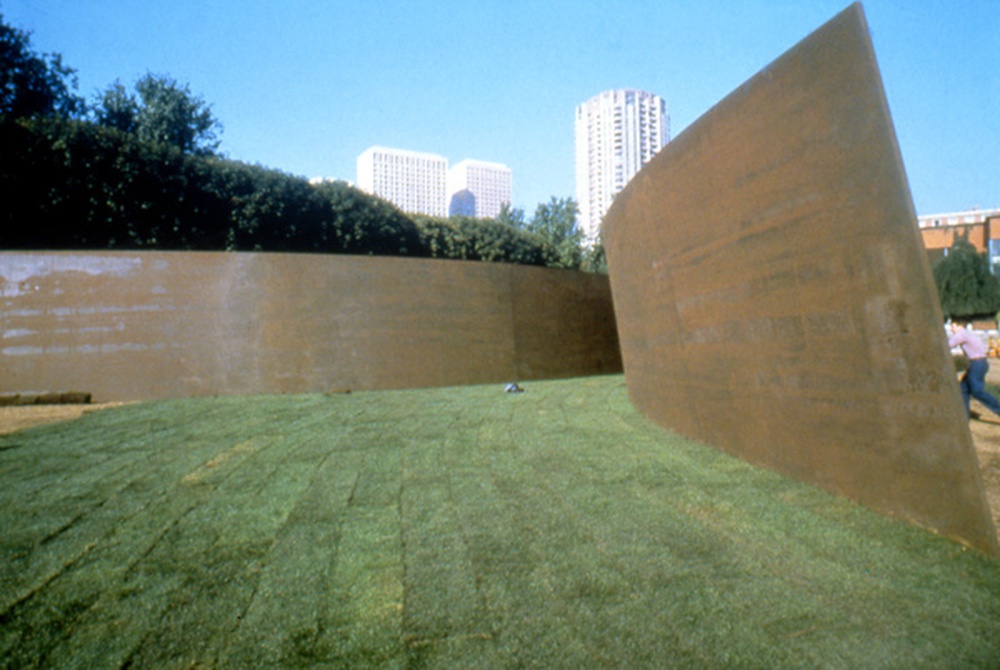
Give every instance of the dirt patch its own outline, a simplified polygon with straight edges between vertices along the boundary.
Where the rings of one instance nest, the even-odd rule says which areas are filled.
[[[976,407],[977,403],[973,402],[973,411],[979,411],[982,419],[970,421],[970,428],[979,459],[981,473],[987,498],[995,526],[1000,530],[1000,417],[995,416],[983,407]]]
[[[979,460],[982,479],[995,527],[1000,531],[1000,418],[992,413],[973,399],[970,408],[979,415],[979,419],[970,421],[970,429]],[[992,360],[986,380],[989,385],[1000,386],[1000,361]]]
[[[106,403],[69,404],[32,405],[16,405],[0,406],[0,435],[41,425],[76,419],[85,413],[123,405],[125,402],[108,402]]]

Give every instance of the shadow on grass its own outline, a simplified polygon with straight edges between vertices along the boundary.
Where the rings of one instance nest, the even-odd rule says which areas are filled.
[[[660,430],[632,410],[620,375],[531,384],[523,394],[505,394],[499,386],[374,393],[184,400],[128,406],[0,438],[1,561],[0,656],[4,667],[456,667],[784,667],[994,667],[1000,657],[1000,564],[935,536]]]

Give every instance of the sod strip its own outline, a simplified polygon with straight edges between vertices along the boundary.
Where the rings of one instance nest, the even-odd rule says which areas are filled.
[[[209,502],[193,510],[159,548],[138,566],[139,570],[170,575],[179,571],[183,577],[182,587],[171,593],[168,608],[153,635],[146,639],[128,662],[147,667],[199,663],[212,664],[222,651],[227,636],[238,627],[257,589],[260,573],[270,562],[270,551],[299,497],[308,490],[318,465],[329,449],[315,447],[310,426],[293,425],[290,431],[268,448],[248,454],[244,463],[234,462],[233,471],[214,484],[215,491]]]
[[[646,529],[630,529],[627,499],[613,515],[617,522],[595,526],[595,531],[608,536],[601,544],[613,552],[616,547],[628,548],[617,556],[623,567],[673,564],[681,570],[702,564],[716,571],[711,580],[675,580],[675,585],[646,583],[639,593],[655,592],[670,585],[680,597],[656,609],[710,620],[719,625],[704,630],[725,630],[728,643],[703,635],[696,646],[712,651],[711,664],[733,664],[733,647],[767,665],[793,662],[793,658],[811,657],[818,664],[839,656],[846,666],[903,658],[928,659],[919,642],[906,634],[907,623],[898,617],[879,621],[880,645],[808,652],[817,637],[832,629],[839,637],[854,632],[853,610],[839,607],[839,599],[853,606],[875,597],[892,612],[926,612],[930,602],[897,603],[892,591],[872,592],[873,577],[862,563],[851,567],[847,560],[864,542],[846,528],[809,537],[815,525],[806,515],[786,507],[779,516],[764,496],[808,499],[813,506],[848,508],[848,503],[720,455],[699,454],[700,463],[686,462],[684,445],[678,445],[679,464],[686,470],[683,487],[658,487],[651,499],[649,489],[621,486],[630,479],[611,459],[593,464],[583,459],[568,460],[562,472],[574,485],[565,485],[565,495],[581,508],[581,519],[601,519],[622,494],[643,494],[634,507],[658,506],[657,522]],[[803,558],[804,574],[787,574],[790,547]],[[593,496],[594,486],[580,486],[581,481],[603,483],[610,474],[615,484],[605,488],[605,495]],[[844,553],[844,558],[836,562],[816,561],[816,554],[823,550]],[[653,472],[652,480],[670,482],[668,473]],[[678,561],[667,561],[664,552],[683,552]],[[647,550],[635,540],[649,537],[655,542]],[[910,532],[921,532],[885,521],[881,524]],[[753,620],[762,626],[756,631],[745,624]],[[628,621],[648,621],[646,617],[626,616]],[[628,462],[627,453],[618,453],[619,462]],[[781,653],[783,642],[793,653]],[[641,644],[648,649],[654,637]]]
[[[490,637],[490,627],[482,618],[482,610],[464,538],[459,531],[447,473],[441,460],[440,446],[420,444],[407,451],[401,505],[406,582],[405,623],[408,643],[414,647],[424,647],[447,637]]]
[[[318,655],[315,649],[306,650],[306,643],[312,643],[324,629],[330,595],[328,583],[340,549],[344,512],[358,479],[358,473],[365,456],[363,451],[333,450],[323,461],[278,534],[261,574],[258,586],[246,611],[240,615],[238,624],[226,638],[220,657],[221,665],[231,667],[278,666],[295,659],[305,661]]]
[[[5,581],[5,593],[13,591],[19,595],[3,614],[4,644],[16,643],[24,658],[45,658],[50,647],[58,643],[66,626],[75,627],[76,622],[98,598],[105,586],[123,573],[136,558],[149,550],[168,529],[197,504],[197,500],[175,500],[164,492],[177,482],[164,477],[155,457],[145,461],[137,460],[136,485],[120,492],[120,496],[104,500],[98,508],[79,512],[79,521],[55,541],[41,540],[34,551],[27,553],[15,577]],[[205,454],[196,449],[187,449],[175,461],[184,467],[191,466]],[[116,444],[106,445],[107,450],[131,450],[137,442],[133,439],[123,439]],[[66,614],[59,619],[62,626],[53,626],[47,618],[53,611]],[[57,568],[50,574],[43,573],[37,584],[39,566]],[[146,442],[141,421],[135,423],[142,442]],[[9,525],[15,528],[24,517],[15,516]],[[29,591],[21,592],[19,585],[30,584]],[[143,486],[151,481],[159,482],[160,486]],[[41,451],[48,445],[38,445]]]
[[[31,625],[30,610],[54,606],[49,602],[54,598],[59,603],[58,594],[66,590],[77,593],[88,590],[80,587],[81,582],[92,581],[93,590],[112,583],[110,577],[128,570],[134,572],[137,564],[162,540],[167,531],[175,531],[181,520],[198,507],[213,499],[220,488],[215,482],[231,480],[242,460],[270,443],[260,437],[236,443],[197,465],[184,458],[175,459],[180,463],[187,463],[189,471],[170,482],[176,490],[151,508],[160,516],[164,510],[173,507],[179,510],[177,516],[169,516],[164,532],[155,534],[152,545],[143,546],[118,541],[121,533],[112,541],[98,545],[101,549],[61,575],[56,588],[49,590],[47,597],[24,608],[27,612],[13,617],[11,629],[25,629],[21,636],[30,639],[36,648],[35,655],[47,655],[46,645],[54,643],[52,636],[38,635]],[[75,623],[85,630],[95,616],[99,621],[95,627],[99,636],[106,619],[144,622],[148,625],[171,601],[151,597],[143,599],[144,607],[138,618],[117,616],[120,608],[134,602],[135,598],[122,598],[123,604],[103,602]],[[147,540],[150,521],[141,515],[137,519],[139,533],[133,536]],[[128,630],[118,630],[116,636],[119,647],[131,637]],[[113,519],[112,512],[121,510],[121,506],[105,505],[101,510]],[[126,530],[136,524],[129,524],[129,515],[121,514],[118,519]],[[134,593],[137,587],[129,582],[122,589],[128,595]],[[66,655],[71,658],[77,654],[71,645]],[[245,482],[237,482],[236,487],[246,491]],[[149,600],[160,603],[160,607],[149,607]],[[255,512],[250,515],[251,519],[265,518]],[[131,575],[128,581],[143,582]],[[228,527],[240,527],[246,524],[236,523]],[[233,509],[243,507],[238,503]],[[78,609],[80,605],[69,603]],[[246,554],[241,548],[238,553]]]
[[[544,665],[559,665],[564,662],[573,666],[584,667],[594,665],[594,651],[566,605],[562,588],[565,580],[583,566],[577,565],[567,572],[567,563],[576,559],[591,565],[593,557],[586,534],[566,516],[561,502],[550,495],[544,483],[534,479],[534,473],[528,462],[537,440],[538,426],[533,419],[538,413],[532,409],[517,425],[519,430],[509,431],[502,415],[482,426],[477,436],[477,448],[491,455],[486,481],[478,487],[489,494],[487,506],[467,508],[466,524],[476,529],[474,548],[492,611],[504,613],[498,624],[498,642],[503,652],[521,661],[522,650],[529,650]],[[492,526],[498,530],[493,536],[483,531]]]
[[[149,536],[150,527],[157,522],[144,513],[117,525],[114,539],[99,543],[97,548],[59,576],[41,598],[28,600],[12,620],[12,624],[24,628],[23,637],[37,644],[55,644],[56,648],[50,652],[44,645],[40,652],[43,658],[51,657],[56,666],[58,660],[79,658],[91,631],[95,639],[109,641],[104,635],[110,624],[119,653],[130,653],[132,647],[146,636],[148,629],[157,625],[170,608],[174,608],[173,619],[184,600],[177,594],[189,588],[188,572],[198,577],[213,570],[206,565],[225,563],[223,550],[209,551],[200,549],[197,543],[183,544],[181,551],[171,548],[185,532],[185,528],[198,519],[199,511],[212,504],[216,490],[187,476],[176,483],[173,490],[149,509],[157,520],[171,510],[162,531]],[[68,605],[81,610],[73,621],[74,635],[65,645],[38,633],[38,626],[30,626],[32,612],[52,607],[81,594],[91,606],[83,610],[72,599]],[[251,553],[244,547],[239,547],[235,558],[241,562]],[[181,574],[170,565],[174,562],[184,564]],[[215,535],[196,531],[192,534],[208,539]],[[155,565],[150,579],[148,564],[151,560]],[[240,463],[230,459],[227,464],[231,469]],[[232,582],[228,576],[218,579],[223,583]],[[177,557],[159,558],[164,552]]]
[[[384,660],[401,654],[402,570],[400,558],[398,505],[399,473],[398,449],[386,445],[369,451],[337,450],[324,464],[290,516],[252,604],[227,646],[223,661],[226,665],[272,665],[286,667],[328,662],[338,664],[359,660]],[[362,444],[373,436],[370,425],[350,432],[345,444]]]
[[[345,514],[341,549],[328,585],[329,607],[322,621],[323,626],[313,643],[307,638],[292,638],[293,648],[285,657],[286,665],[296,661],[330,661],[334,667],[385,667],[389,665],[400,665],[405,654],[403,645],[404,573],[401,550],[398,509],[394,506],[350,507]]]
[[[644,612],[644,619],[603,618],[609,611],[624,612],[632,596],[629,583],[596,543],[592,531],[566,503],[566,493],[552,486],[552,479],[582,455],[572,441],[572,424],[555,425],[552,416],[566,415],[561,409],[573,387],[561,386],[549,393],[520,401],[511,422],[500,416],[494,426],[480,432],[479,445],[491,448],[493,483],[513,528],[531,528],[527,565],[514,573],[497,574],[494,579],[507,583],[526,574],[524,589],[535,594],[525,601],[511,603],[524,625],[510,625],[501,637],[512,654],[523,645],[536,651],[551,644],[557,651],[548,661],[556,665],[569,658],[574,665],[588,666],[607,663],[622,664],[642,660],[631,655],[633,648],[647,655],[667,646],[671,658],[683,663],[691,658],[687,650],[671,641],[672,630]],[[537,630],[536,616],[547,609],[548,615],[541,618],[560,621],[557,630]],[[645,641],[635,631],[642,626],[652,627],[654,633]],[[524,537],[510,537],[513,547],[524,547]],[[498,552],[487,544],[483,548],[483,556]],[[601,612],[600,621],[592,621],[594,612]],[[517,426],[513,433],[504,426]]]
[[[0,588],[0,614],[5,612],[57,576],[113,532],[118,521],[142,510],[153,500],[160,498],[176,477],[205,461],[218,445],[209,441],[193,443],[187,440],[183,446],[150,441],[140,420],[134,424],[132,435],[115,429],[112,434],[114,439],[91,452],[129,453],[129,466],[116,465],[113,476],[103,469],[89,468],[87,462],[80,463],[76,452],[64,453],[57,439],[29,450],[42,453],[40,458],[32,455],[31,460],[72,461],[74,467],[66,469],[80,482],[93,481],[91,489],[80,495],[66,496],[62,493],[63,477],[57,477],[47,486],[29,495],[20,495],[24,487],[16,476],[11,478],[12,485],[4,490],[4,509],[9,512],[11,521],[4,530],[0,568],[5,577]],[[123,460],[112,456],[96,459],[102,463]],[[61,525],[52,529],[53,519]],[[86,441],[79,447],[86,452]]]
[[[545,479],[563,492],[558,496],[580,510],[580,519],[613,518],[616,522],[593,525],[607,552],[612,554],[632,583],[640,582],[637,597],[670,589],[675,597],[651,608],[666,623],[687,618],[714,622],[705,632],[725,631],[726,641],[714,639],[711,634],[684,635],[690,647],[702,649],[703,664],[731,664],[733,649],[766,665],[790,663],[795,656],[782,653],[784,639],[796,640],[830,629],[849,635],[852,628],[850,612],[842,611],[822,597],[828,592],[851,588],[858,576],[835,565],[815,564],[816,570],[804,575],[785,574],[789,543],[799,544],[787,535],[802,530],[805,519],[781,517],[778,529],[767,516],[775,510],[760,494],[805,490],[800,485],[754,469],[722,455],[699,454],[699,461],[687,461],[684,444],[679,445],[674,463],[684,476],[678,480],[667,472],[628,472],[629,450],[616,451],[616,457],[591,461],[602,452],[589,452],[589,458],[567,459],[559,477]],[[858,656],[845,655],[848,666],[876,658],[890,658],[903,650],[895,649],[888,655],[856,647]],[[647,528],[635,525],[632,509],[659,507]],[[642,478],[661,483],[654,489],[633,486],[628,482]],[[633,610],[622,618],[631,622],[656,620]],[[836,539],[847,547],[857,547],[857,538],[841,532]],[[648,650],[656,640],[654,630],[637,647]],[[746,534],[751,528],[764,536],[748,544]],[[662,574],[645,575],[637,570],[656,565]],[[818,664],[833,657],[826,651],[813,657]],[[867,595],[860,589],[850,599],[854,605]],[[763,630],[754,630],[747,622],[764,623]],[[806,555],[805,566],[815,565]],[[828,501],[846,505],[827,495]]]
[[[9,594],[0,621],[0,667],[816,667],[992,667],[1000,656],[1000,569],[997,562],[922,531],[663,431],[633,411],[620,376],[527,384],[524,394],[506,394],[497,386],[378,393],[186,400],[125,407],[70,422],[0,437],[0,465],[2,593]]]
[[[728,555],[728,547],[700,529],[697,521],[665,505],[648,514],[635,513],[650,502],[683,496],[686,477],[671,471],[652,471],[657,465],[645,457],[646,450],[632,446],[648,439],[646,431],[608,432],[605,438],[617,448],[604,451],[586,449],[586,438],[604,426],[589,419],[597,413],[576,411],[577,420],[555,454],[545,453],[545,459],[531,461],[538,470],[548,473],[545,481],[553,498],[560,501],[566,515],[587,532],[599,563],[567,585],[600,606],[576,609],[577,625],[586,631],[603,663],[612,662],[604,650],[626,651],[628,663],[641,664],[663,654],[699,666],[713,663],[711,647],[678,632],[687,622],[670,615],[672,602],[699,595],[705,585],[702,580],[688,577],[710,558],[715,564]],[[634,482],[643,477],[655,483],[665,498],[637,499]],[[601,617],[593,618],[591,614],[611,602],[621,615],[613,627],[601,626]],[[569,412],[587,399],[577,391],[562,398],[559,404]],[[658,602],[648,594],[663,591],[671,592],[671,602]],[[554,458],[564,464],[555,470],[548,461]],[[605,523],[592,523],[601,518]]]

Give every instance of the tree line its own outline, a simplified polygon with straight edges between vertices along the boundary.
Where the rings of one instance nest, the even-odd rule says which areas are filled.
[[[0,186],[7,202],[0,218],[0,249],[133,249],[266,251],[392,255],[504,262],[600,271],[605,267],[599,250],[582,249],[575,201],[555,198],[539,207],[529,221],[521,210],[506,207],[496,219],[408,215],[390,203],[339,181],[312,184],[302,177],[225,158],[218,152],[222,127],[205,102],[168,76],[146,73],[130,89],[117,80],[89,104],[77,95],[75,73],[58,55],[34,53],[29,34],[5,23],[0,15]]]

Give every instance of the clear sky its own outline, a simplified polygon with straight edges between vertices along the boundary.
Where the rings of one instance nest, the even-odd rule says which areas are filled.
[[[505,163],[513,170],[514,204],[530,214],[551,197],[574,197],[573,119],[575,106],[608,88],[639,88],[666,98],[674,137],[726,95],[850,3],[839,0],[0,0],[4,21],[31,32],[35,51],[62,53],[65,63],[78,71],[81,94],[89,100],[117,79],[129,86],[147,71],[171,76],[207,102],[223,126],[221,150],[229,157],[307,177],[323,176],[354,180],[356,155],[375,144],[443,155],[452,164],[467,158]],[[918,215],[1000,206],[1000,0],[870,0],[863,2]]]

